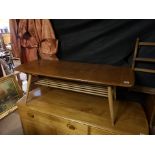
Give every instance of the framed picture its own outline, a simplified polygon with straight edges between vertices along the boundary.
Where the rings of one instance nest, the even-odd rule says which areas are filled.
[[[22,92],[15,77],[15,75],[12,75],[8,76],[0,78],[0,119],[1,119],[6,116],[11,112],[12,112],[17,109],[16,103],[19,98],[21,98],[22,94]]]

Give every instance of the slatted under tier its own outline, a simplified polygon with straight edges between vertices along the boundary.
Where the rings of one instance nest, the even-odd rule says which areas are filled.
[[[52,79],[41,79],[34,83],[36,84],[50,87],[62,89],[67,90],[78,92],[82,92],[83,93],[95,95],[99,96],[108,97],[108,87],[106,86],[102,86],[90,84],[82,83],[67,81],[67,82],[62,80]]]

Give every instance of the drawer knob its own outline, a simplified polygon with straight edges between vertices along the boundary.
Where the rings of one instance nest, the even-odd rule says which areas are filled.
[[[76,128],[76,127],[70,124],[67,124],[67,127],[72,130],[75,130]]]
[[[34,114],[27,112],[29,113],[27,113],[29,117],[34,118]]]

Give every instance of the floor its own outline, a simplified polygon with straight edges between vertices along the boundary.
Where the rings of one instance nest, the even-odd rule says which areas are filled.
[[[19,115],[17,111],[16,111],[12,113],[7,116],[1,120],[0,121],[0,135],[23,135],[23,131],[21,121]]]

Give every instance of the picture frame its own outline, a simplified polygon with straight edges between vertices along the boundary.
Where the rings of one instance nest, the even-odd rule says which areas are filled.
[[[0,119],[4,118],[6,116],[10,113],[16,110],[17,108],[16,103],[22,96],[22,91],[16,79],[16,76],[12,74],[13,75],[11,75],[4,77],[0,78]]]

